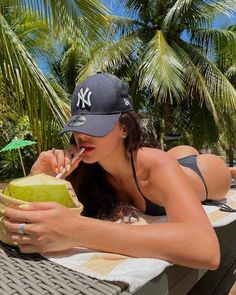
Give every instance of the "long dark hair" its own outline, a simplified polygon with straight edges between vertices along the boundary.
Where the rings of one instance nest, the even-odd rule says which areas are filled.
[[[105,216],[110,216],[113,211],[117,205],[117,200],[116,191],[108,181],[106,176],[106,172],[97,162],[92,164],[87,164],[82,161],[79,165],[68,178],[75,190],[80,201],[84,207],[82,215],[90,217],[101,218]],[[125,147],[128,152],[134,151],[143,146],[144,138],[143,130],[141,126],[140,120],[138,116],[135,112],[131,111],[132,112],[126,112],[121,114],[119,121],[125,128],[127,132],[127,136],[124,141]],[[73,137],[72,140],[73,143]]]

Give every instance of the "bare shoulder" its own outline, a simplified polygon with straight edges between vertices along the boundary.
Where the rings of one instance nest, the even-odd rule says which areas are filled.
[[[196,195],[179,164],[175,158],[167,153],[157,149],[143,148],[137,153],[137,164],[143,167],[145,171],[148,171],[146,180],[146,184],[144,194],[153,202],[164,207],[165,207],[169,220],[173,222],[189,222],[198,223],[200,220],[208,222],[208,220],[197,195]]]
[[[189,194],[190,190],[185,176],[181,168],[176,159],[167,153],[158,149],[147,148],[143,148],[138,151],[137,158],[137,163],[146,174],[146,186],[147,194],[150,198],[151,201],[155,202],[155,201],[162,205],[166,205],[168,200],[169,199],[173,200],[173,196],[177,197],[178,194],[182,196]]]
[[[137,156],[137,167],[141,168],[142,174],[146,176],[147,182],[150,189],[152,188],[156,190],[159,190],[163,184],[163,180],[166,184],[166,180],[173,176],[176,178],[181,169],[180,166],[177,161],[177,160],[167,153],[161,150],[154,148],[143,148],[138,151]]]
[[[153,169],[157,170],[155,169],[168,166],[176,165],[177,161],[169,154],[166,152],[156,148],[143,148],[139,150],[137,155],[137,159],[143,168],[149,170],[147,171],[152,171]]]

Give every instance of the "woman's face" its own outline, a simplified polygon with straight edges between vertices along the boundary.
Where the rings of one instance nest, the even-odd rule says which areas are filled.
[[[124,141],[121,136],[124,132],[124,128],[121,125],[119,121],[118,121],[110,133],[103,137],[95,137],[81,133],[74,133],[74,138],[78,149],[84,146],[85,150],[82,155],[82,161],[86,163],[91,163],[98,162],[105,158],[120,150],[123,151],[124,149]]]

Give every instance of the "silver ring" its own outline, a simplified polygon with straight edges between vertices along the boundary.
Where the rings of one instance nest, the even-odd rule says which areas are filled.
[[[22,224],[19,224],[18,228],[18,232],[20,235],[24,235],[25,233],[25,223],[20,223]]]

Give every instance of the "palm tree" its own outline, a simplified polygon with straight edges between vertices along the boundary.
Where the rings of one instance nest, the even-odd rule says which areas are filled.
[[[219,128],[221,136],[220,137],[220,142],[226,152],[229,163],[230,166],[234,166],[234,155],[236,151],[236,120],[235,111],[230,109],[220,109],[219,124]],[[222,71],[234,87],[236,87],[236,56],[235,45],[231,43],[225,43],[223,49],[216,51],[216,64],[218,68]],[[236,25],[232,25],[226,29],[235,33],[236,31]]]
[[[212,28],[213,21],[218,14],[232,14],[236,8],[236,3],[232,0],[213,0],[205,2],[197,0],[184,0],[154,1],[132,0],[122,1],[131,17],[121,17],[108,15],[106,9],[96,1],[67,0],[49,1],[47,7],[44,0],[29,0],[21,1],[7,0],[0,4],[0,58],[0,68],[1,96],[23,113],[27,110],[34,135],[38,141],[39,150],[52,146],[52,140],[69,115],[68,95],[74,87],[75,77],[80,81],[99,70],[113,72],[130,82],[135,108],[152,119],[154,128],[161,134],[162,149],[164,146],[164,136],[168,120],[173,120],[166,115],[172,110],[176,120],[180,114],[185,114],[181,124],[185,127],[187,121],[202,123],[200,113],[212,118],[205,131],[216,125],[218,111],[224,109],[235,109],[236,93],[234,87],[214,63],[215,51],[222,49],[223,44],[235,44],[235,35],[233,31]],[[43,27],[44,39],[49,40],[45,45],[46,50],[53,50],[55,58],[49,52],[43,54],[53,69],[52,79],[46,79],[34,61],[41,46],[31,46],[32,34],[19,33],[11,21],[11,12],[15,8],[37,18],[38,26]],[[194,143],[199,138],[209,141],[209,137],[200,137],[192,123],[186,129],[184,138]],[[215,142],[219,136],[216,131],[211,140]],[[59,45],[52,46],[56,38]],[[50,140],[44,138],[47,133]]]
[[[140,99],[146,104],[145,108],[152,117],[161,117],[157,125],[158,131],[164,135],[166,127],[164,123],[166,116],[165,108],[169,111],[170,107],[163,108],[163,104],[176,105],[187,108],[189,119],[195,121],[193,110],[207,114],[212,113],[212,121],[205,130],[210,130],[210,126],[217,125],[219,109],[236,109],[236,90],[224,74],[219,70],[214,61],[215,52],[221,50],[225,44],[236,44],[236,33],[225,29],[213,29],[213,22],[218,15],[222,14],[231,15],[236,11],[236,2],[232,0],[213,0],[209,1],[189,0],[156,0],[152,1],[134,0],[121,1],[131,17],[109,16],[110,28],[107,34],[107,41],[100,47],[91,47],[87,62],[78,75],[78,80],[82,80],[96,70],[106,70],[112,72],[117,72],[126,77],[130,80],[132,92],[136,106],[140,107]],[[216,130],[214,135],[210,140],[216,142],[218,137]],[[209,142],[209,137],[205,136],[204,140]],[[142,100],[145,93],[146,101]],[[120,70],[125,68],[125,72]],[[202,108],[204,105],[205,112]]]
[[[69,115],[69,102],[67,93],[61,86],[50,83],[41,71],[35,61],[41,52],[42,46],[38,43],[43,38],[39,38],[39,34],[43,35],[45,40],[59,38],[67,36],[67,40],[72,39],[77,39],[81,46],[90,42],[90,40],[99,40],[102,38],[100,30],[106,23],[105,15],[107,11],[97,0],[92,1],[88,0],[60,0],[56,1],[32,0],[19,1],[15,0],[10,0],[6,1],[1,1],[0,8],[0,84],[1,91],[0,94],[1,102],[9,105],[17,112],[19,116],[23,116],[27,113],[33,134],[38,144],[38,151],[49,148],[55,142],[54,139],[58,137],[58,132],[65,123]],[[27,20],[34,17],[35,21],[31,27],[27,26]],[[68,138],[64,137],[64,141],[68,143]],[[33,42],[36,35],[37,37],[37,42]]]

